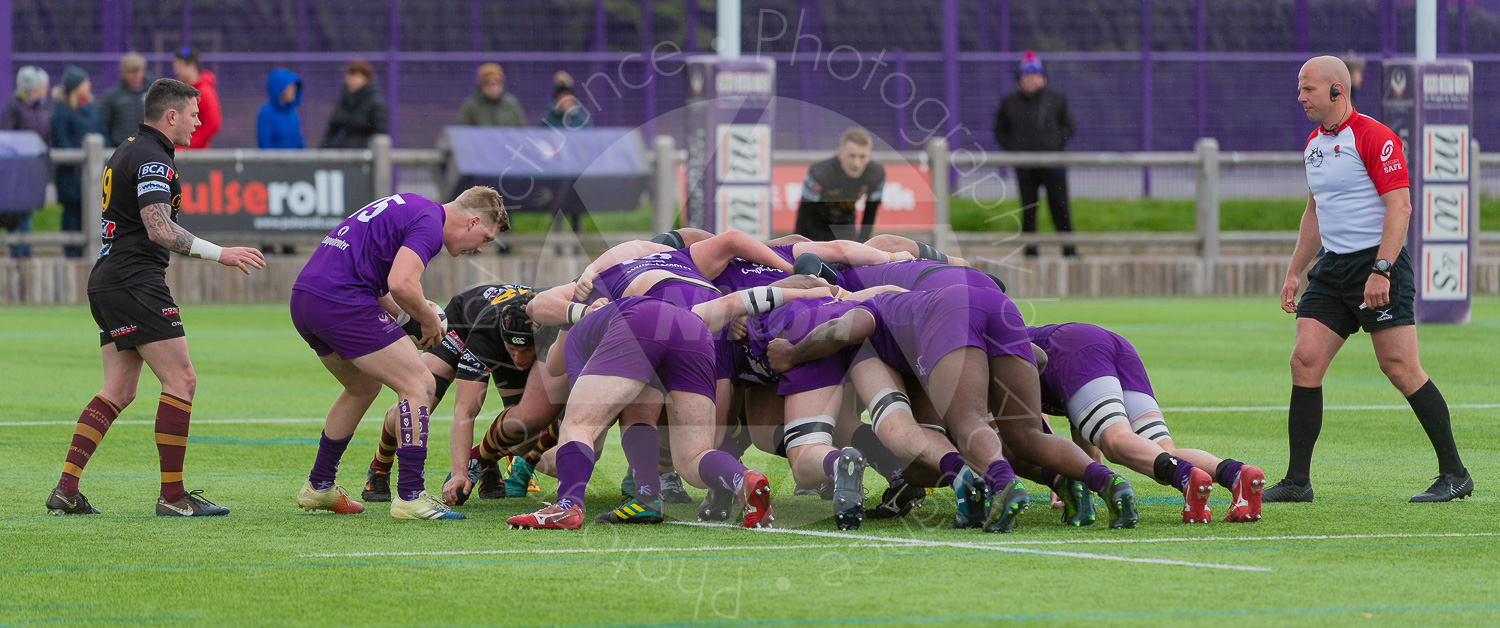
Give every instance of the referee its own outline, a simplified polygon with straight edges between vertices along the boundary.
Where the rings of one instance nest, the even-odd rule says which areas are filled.
[[[883,166],[871,160],[872,141],[868,132],[858,127],[851,127],[842,134],[837,152],[834,157],[812,164],[804,181],[796,222],[796,233],[815,241],[850,240],[865,241],[870,237],[881,201],[885,178]],[[862,196],[865,200],[861,224],[857,230],[853,227],[857,202]]]
[[[115,418],[135,397],[142,364],[148,365],[163,385],[154,425],[161,470],[161,492],[156,504],[157,516],[207,516],[228,514],[228,510],[183,489],[182,472],[191,408],[196,382],[179,313],[164,279],[170,252],[211,260],[249,273],[248,267],[264,268],[264,257],[252,248],[223,248],[193,235],[176,224],[181,200],[181,187],[173,159],[176,146],[187,146],[199,122],[198,90],[180,81],[162,78],[153,83],[144,100],[145,123],[115,150],[103,173],[102,246],[87,283],[90,308],[99,329],[104,382],[100,392],[86,405],[75,428],[59,482],[45,504],[51,514],[98,514],[77,488],[83,469]]]
[[[1408,401],[1433,446],[1439,463],[1439,475],[1429,489],[1411,498],[1410,502],[1442,502],[1466,497],[1473,492],[1473,481],[1460,459],[1451,430],[1448,407],[1441,393],[1420,367],[1414,316],[1415,281],[1410,258],[1404,247],[1411,210],[1407,168],[1398,137],[1384,125],[1357,112],[1349,101],[1350,75],[1344,63],[1334,56],[1320,56],[1306,62],[1299,73],[1299,101],[1310,120],[1320,125],[1309,137],[1303,155],[1310,194],[1281,298],[1282,309],[1297,316],[1296,340],[1291,359],[1292,391],[1289,412],[1290,460],[1285,478],[1263,493],[1264,502],[1311,502],[1310,463],[1322,422],[1322,379],[1334,357],[1349,336],[1361,329],[1369,333],[1381,370]],[[1300,301],[1296,301],[1300,272],[1308,267],[1320,246],[1328,252],[1309,271],[1309,284]]]

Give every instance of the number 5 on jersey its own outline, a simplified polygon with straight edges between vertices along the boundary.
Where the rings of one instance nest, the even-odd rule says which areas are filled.
[[[360,212],[357,215],[358,220],[365,223],[368,223],[385,210],[393,200],[397,204],[405,204],[405,201],[398,195],[393,195],[378,200],[368,205]]]

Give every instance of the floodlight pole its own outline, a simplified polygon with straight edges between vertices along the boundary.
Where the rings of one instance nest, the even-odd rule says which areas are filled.
[[[1416,30],[1415,34],[1416,46],[1416,56],[1419,63],[1430,63],[1436,61],[1437,20],[1436,9],[1436,0],[1416,0]]]
[[[735,60],[741,57],[741,18],[740,14],[741,4],[740,0],[718,0],[716,23],[717,32],[718,58],[725,60]]]

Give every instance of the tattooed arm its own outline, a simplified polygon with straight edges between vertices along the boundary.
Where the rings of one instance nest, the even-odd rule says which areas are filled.
[[[262,269],[266,266],[262,253],[254,248],[236,247],[220,247],[210,242],[198,238],[171,220],[171,209],[168,203],[155,203],[141,209],[141,218],[151,240],[170,251],[197,258],[206,258],[230,267],[237,267],[249,275],[249,268]]]

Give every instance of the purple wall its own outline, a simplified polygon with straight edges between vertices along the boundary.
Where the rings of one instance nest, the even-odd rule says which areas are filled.
[[[1295,101],[1295,71],[1309,54],[1358,50],[1372,62],[1366,76],[1378,77],[1382,49],[1409,56],[1413,47],[1411,2],[1404,0],[1215,1],[1207,4],[1199,29],[1199,0],[1153,0],[1147,4],[1104,0],[955,0],[921,3],[903,0],[745,1],[744,50],[772,52],[778,61],[778,94],[811,106],[778,108],[778,146],[828,148],[845,125],[816,112],[829,109],[869,128],[891,146],[913,146],[939,128],[955,146],[995,148],[990,129],[995,106],[1010,88],[1021,49],[1037,49],[1056,89],[1068,96],[1079,125],[1076,150],[1140,150],[1188,150],[1203,128],[1227,150],[1289,150],[1299,146],[1309,127]],[[508,88],[537,120],[550,102],[553,72],[566,69],[580,82],[579,95],[600,125],[636,125],[683,104],[683,77],[659,75],[646,87],[633,88],[650,70],[638,55],[660,41],[687,48],[712,40],[712,6],[652,1],[650,29],[642,28],[641,4],[568,2],[500,3],[477,0],[407,0],[393,10],[389,2],[352,0],[240,0],[231,3],[173,0],[11,0],[13,53],[6,82],[20,64],[38,64],[57,77],[68,62],[93,73],[96,94],[113,85],[117,54],[129,49],[149,53],[153,76],[169,73],[168,52],[182,45],[185,30],[218,80],[225,121],[215,147],[253,147],[255,112],[265,98],[265,72],[280,65],[302,73],[306,90],[302,114],[304,137],[316,143],[338,93],[342,62],[358,56],[373,62],[381,89],[394,78],[401,91],[392,106],[401,147],[429,147],[472,89],[474,67],[488,60],[504,64]],[[1449,0],[1445,29],[1449,54],[1473,58],[1478,102],[1500,94],[1500,0]],[[1481,143],[1500,142],[1500,108],[1477,108],[1474,135]],[[1378,118],[1377,90],[1369,84],[1356,92],[1356,104]],[[1142,32],[1151,33],[1150,72],[1142,65]],[[1394,9],[1396,28],[1382,28],[1382,6]],[[945,28],[944,5],[952,3],[957,28]],[[662,72],[676,72],[680,59],[662,63]],[[609,77],[581,84],[600,71]],[[1151,11],[1147,30],[1141,7]],[[956,64],[944,51],[957,49]]]

